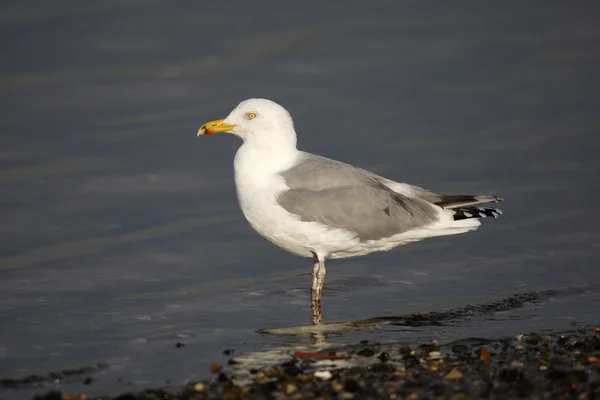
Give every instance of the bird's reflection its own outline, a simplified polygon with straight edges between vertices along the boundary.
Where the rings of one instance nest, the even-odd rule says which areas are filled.
[[[376,316],[364,319],[340,322],[324,322],[324,320],[320,298],[311,297],[311,324],[292,327],[259,329],[258,333],[301,336],[309,336],[317,342],[328,335],[353,331],[375,330],[387,326],[421,327],[426,326],[442,325],[446,322],[459,320],[497,312],[520,308],[526,305],[559,295],[567,295],[580,292],[586,288],[571,288],[560,290],[553,289],[542,291],[534,291],[515,294],[493,301],[438,311],[431,311],[383,316]]]

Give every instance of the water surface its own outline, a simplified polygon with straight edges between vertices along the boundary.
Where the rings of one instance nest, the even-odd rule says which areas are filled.
[[[599,151],[597,94],[600,90],[600,43],[599,6],[583,1],[563,5],[537,2],[509,1],[492,5],[474,1],[452,2],[344,2],[344,6],[314,2],[288,4],[260,1],[231,5],[215,2],[108,1],[96,4],[8,1],[0,7],[1,55],[0,225],[0,377],[18,377],[100,362],[110,365],[85,387],[78,381],[61,385],[63,390],[108,394],[206,377],[211,362],[226,362],[221,350],[234,348],[237,355],[285,346],[310,345],[310,338],[257,334],[259,328],[303,326],[309,322],[310,261],[284,253],[257,236],[246,223],[235,200],[231,161],[240,142],[224,134],[196,139],[195,132],[204,121],[224,117],[242,99],[265,96],[282,104],[294,115],[301,149],[359,165],[390,178],[449,193],[492,193],[505,197],[503,218],[485,223],[476,233],[433,239],[385,253],[330,262],[322,306],[327,322],[450,308],[502,298],[510,293],[547,289],[567,290],[600,282]],[[470,335],[493,337],[600,322],[597,291],[591,290],[448,327],[347,332],[329,339],[338,342],[366,339],[416,341]],[[4,398],[16,398],[47,390],[47,386],[29,390],[5,390]]]

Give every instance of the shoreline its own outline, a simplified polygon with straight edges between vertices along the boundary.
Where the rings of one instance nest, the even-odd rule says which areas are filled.
[[[210,399],[217,398],[236,399],[289,398],[298,399],[321,398],[379,398],[400,399],[445,398],[452,399],[524,397],[545,399],[566,398],[592,399],[600,397],[600,327],[585,327],[577,330],[540,335],[535,333],[509,338],[494,339],[467,338],[443,344],[432,342],[414,346],[407,346],[400,343],[381,343],[364,341],[351,345],[340,345],[322,352],[288,351],[288,357],[283,361],[262,369],[248,368],[241,358],[231,357],[228,367],[215,364],[211,367],[212,376],[204,380],[190,383],[179,389],[149,389],[134,393],[124,393],[118,396],[89,397],[84,394],[51,391],[33,398],[39,400],[91,400]]]

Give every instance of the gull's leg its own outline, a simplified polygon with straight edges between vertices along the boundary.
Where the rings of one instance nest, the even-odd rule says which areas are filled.
[[[318,271],[318,294],[319,298],[321,297],[323,290],[324,281],[326,274],[325,261],[324,263],[324,260],[320,262],[320,265]]]
[[[323,284],[326,273],[324,261],[320,261],[318,256],[314,253],[313,260],[313,265],[311,277],[312,277],[312,291],[311,298],[312,320],[312,324],[319,324],[323,322],[323,318],[321,308],[321,296],[323,288]]]
[[[313,257],[313,262],[311,278],[312,278],[312,289],[313,297],[316,297],[315,296],[318,291],[319,284],[318,279],[320,264],[319,260],[316,254],[314,254]]]

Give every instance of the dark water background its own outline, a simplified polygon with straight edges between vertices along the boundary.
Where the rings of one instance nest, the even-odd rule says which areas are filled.
[[[386,253],[330,262],[323,301],[325,321],[339,321],[452,307],[501,298],[510,293],[551,288],[563,290],[600,283],[600,160],[600,6],[595,2],[504,1],[493,4],[476,1],[270,2],[130,1],[91,2],[69,1],[4,1],[0,7],[0,114],[0,377],[18,377],[100,362],[111,365],[85,387],[79,381],[59,386],[66,391],[111,394],[207,377],[210,362],[226,362],[221,350],[233,348],[237,354],[310,343],[308,338],[257,334],[258,328],[306,325],[309,321],[310,261],[286,254],[254,234],[239,211],[233,187],[232,160],[240,141],[226,135],[196,138],[196,129],[208,120],[224,117],[240,100],[264,96],[282,104],[294,115],[301,149],[362,166],[394,179],[449,193],[493,193],[505,197],[503,218],[487,222],[476,233],[432,239]],[[498,336],[600,323],[600,292],[593,290],[442,328],[394,329],[346,333],[328,340],[341,343],[354,340],[443,340],[463,336]],[[26,397],[54,386],[3,392],[3,398]]]

